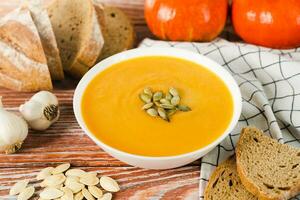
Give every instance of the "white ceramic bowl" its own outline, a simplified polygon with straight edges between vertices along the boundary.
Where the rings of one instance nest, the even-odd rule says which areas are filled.
[[[238,121],[241,111],[242,104],[240,91],[237,84],[233,78],[225,69],[215,62],[204,56],[185,50],[174,48],[137,48],[139,49],[134,49],[117,54],[106,59],[95,65],[80,81],[75,91],[73,102],[74,113],[79,124],[86,134],[97,144],[108,153],[114,157],[124,162],[134,166],[153,169],[164,169],[173,168],[185,165],[198,159],[206,154],[221,142],[232,130]],[[234,112],[230,123],[224,133],[212,143],[202,148],[192,152],[175,156],[161,157],[151,157],[136,155],[124,152],[114,148],[104,143],[92,134],[87,127],[83,119],[81,109],[81,99],[86,87],[95,76],[116,63],[133,58],[143,56],[168,56],[180,58],[195,62],[207,68],[214,73],[225,82],[231,93],[234,104]]]

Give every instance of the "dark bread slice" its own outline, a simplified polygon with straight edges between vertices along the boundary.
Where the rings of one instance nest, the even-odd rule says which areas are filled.
[[[263,132],[254,127],[248,127],[243,129],[236,148],[237,166],[237,170],[243,184],[247,190],[262,200],[286,200],[296,195],[300,192],[300,149],[294,148],[288,145],[278,143],[277,141],[263,134]]]
[[[205,193],[204,199],[207,200],[220,200],[224,199],[229,200],[257,200],[258,198],[249,193],[242,184],[238,175],[236,167],[236,161],[234,156],[232,156],[217,167],[210,178],[209,182],[206,188]]]
[[[108,7],[104,6],[104,26],[101,27],[105,43],[101,52],[100,56],[98,57],[98,61],[99,61],[117,53],[130,49],[134,46],[135,38],[135,33],[134,28],[130,20],[125,13],[121,10],[115,7]],[[98,4],[94,1],[95,6]],[[98,13],[99,13],[99,9],[96,9]],[[101,16],[101,13],[98,15]]]

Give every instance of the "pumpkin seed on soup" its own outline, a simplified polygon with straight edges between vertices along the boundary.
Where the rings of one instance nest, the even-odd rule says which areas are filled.
[[[185,112],[191,111],[191,108],[187,106],[183,105],[178,105],[177,108],[179,110]]]
[[[171,100],[171,104],[175,106],[179,104],[180,102],[180,97],[178,96],[174,96]]]
[[[140,93],[140,98],[143,102],[148,103],[152,102],[151,101],[151,97],[149,95],[142,93],[141,95]]]
[[[157,109],[151,108],[147,110],[147,112],[150,116],[154,117],[158,116],[158,112],[155,110]]]
[[[141,108],[144,110],[146,110],[150,108],[154,105],[151,101],[150,103],[144,104],[145,105]]]
[[[163,95],[163,93],[159,91],[160,92],[155,92],[153,96],[153,101],[160,101],[158,100],[162,99]]]
[[[169,93],[173,96],[179,96],[179,94],[177,90],[173,87],[172,86],[169,90]]]
[[[147,87],[146,87],[143,92],[145,93],[143,94],[146,94],[150,96],[151,98],[153,95],[151,88]]]

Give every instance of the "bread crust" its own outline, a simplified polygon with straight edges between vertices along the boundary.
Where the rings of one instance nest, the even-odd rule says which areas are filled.
[[[237,144],[236,150],[237,166],[237,171],[241,180],[242,183],[249,192],[256,196],[261,200],[287,200],[297,195],[300,191],[300,180],[295,187],[294,187],[289,190],[277,195],[278,196],[271,196],[260,190],[257,184],[254,183],[251,179],[247,178],[246,172],[241,163],[241,156],[242,152],[241,150],[243,138],[244,138],[248,131],[254,130],[259,132],[259,133],[263,134],[262,131],[261,131],[254,127],[247,127],[242,129],[241,135],[239,140]],[[269,141],[273,140],[270,137]],[[280,144],[278,145],[282,145],[284,144]]]

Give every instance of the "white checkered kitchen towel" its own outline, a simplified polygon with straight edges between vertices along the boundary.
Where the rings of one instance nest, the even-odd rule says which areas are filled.
[[[158,41],[146,39],[140,45],[140,47],[169,47],[180,48],[193,51],[206,56],[217,62],[228,70],[233,76],[239,85],[242,94],[243,102],[243,107],[240,119],[236,127],[225,140],[202,159],[201,164],[200,190],[199,197],[203,199],[204,190],[211,173],[218,164],[234,153],[234,148],[239,136],[242,127],[249,125],[254,125],[262,130],[271,137],[276,139],[280,142],[295,146],[300,147],[300,49],[284,50],[274,50],[241,43],[234,43],[221,39],[208,43],[174,42]],[[299,197],[294,199],[300,199],[300,194]]]

